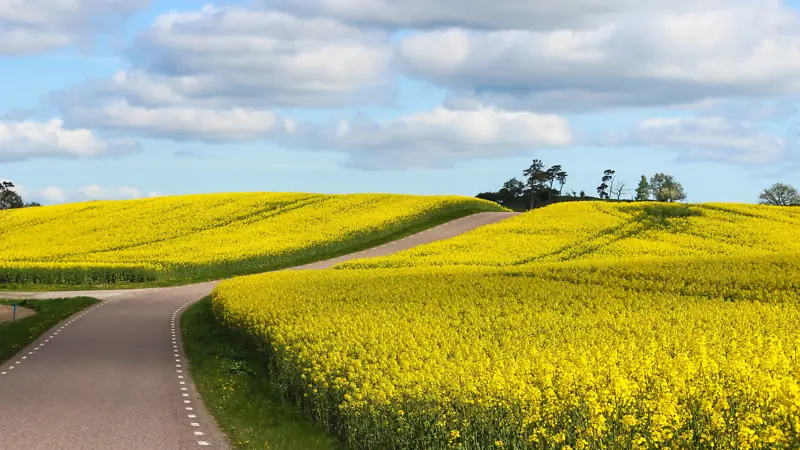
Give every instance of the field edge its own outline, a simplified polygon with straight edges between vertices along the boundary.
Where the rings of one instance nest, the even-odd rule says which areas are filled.
[[[191,377],[206,409],[215,420],[231,447],[239,449],[324,450],[343,449],[342,444],[334,437],[305,418],[299,409],[289,403],[274,389],[262,358],[256,349],[216,320],[211,309],[211,297],[207,296],[193,304],[182,313],[180,320],[181,333],[184,350],[189,363]]]
[[[15,303],[21,306],[35,309],[37,313],[29,317],[12,322],[6,322],[0,323],[0,364],[3,364],[55,326],[87,308],[101,301],[90,297],[74,297],[68,298],[41,300],[28,299],[20,300],[12,300],[0,299],[0,304],[11,305]]]
[[[473,215],[488,212],[509,212],[498,204],[496,209],[490,205],[470,205],[469,207],[449,209],[429,215],[416,222],[412,222],[407,226],[383,235],[361,241],[355,241],[352,246],[321,253],[308,255],[269,266],[257,268],[253,270],[227,271],[208,276],[177,278],[167,278],[159,280],[136,283],[77,284],[0,284],[0,296],[5,292],[87,291],[117,289],[136,289],[170,287],[200,283],[234,277],[267,272],[323,261],[366,250],[416,234],[449,222]]]

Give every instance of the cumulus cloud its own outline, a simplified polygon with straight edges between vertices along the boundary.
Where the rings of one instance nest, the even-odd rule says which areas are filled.
[[[216,8],[206,7],[199,11],[182,13],[172,12],[159,17],[152,27],[138,37],[127,54],[132,67],[106,80],[93,80],[80,89],[59,97],[62,102],[80,101],[89,98],[96,102],[106,99],[123,99],[133,106],[156,108],[170,106],[214,108],[248,107],[261,108],[280,106],[320,107],[348,104],[359,97],[386,87],[388,82],[384,77],[391,59],[392,51],[385,33],[370,33],[323,18],[297,18],[278,11],[267,11],[241,7]]]
[[[794,114],[796,106],[787,101],[758,109],[745,105],[798,92],[800,84],[800,13],[778,0],[576,0],[533,2],[528,0],[462,1],[456,9],[446,0],[255,0],[251,6],[205,7],[195,11],[165,13],[135,39],[126,54],[130,66],[107,79],[95,79],[51,96],[70,128],[184,141],[228,142],[269,140],[295,148],[337,151],[349,155],[348,165],[368,169],[415,167],[446,167],[460,160],[515,155],[532,148],[569,146],[574,137],[569,125],[559,114],[567,112],[594,112],[609,108],[668,107],[697,110],[705,117],[645,124],[616,137],[622,145],[643,145],[679,149],[684,157],[746,164],[775,162],[792,145],[757,129],[746,120],[769,120]],[[297,108],[334,108],[387,101],[393,93],[393,77],[399,73],[445,88],[449,94],[441,107],[382,122],[358,119],[325,126],[297,123],[290,118]],[[403,29],[402,37],[390,41],[390,32]],[[742,102],[738,108],[731,107],[730,98]]]
[[[552,29],[587,26],[594,24],[606,17],[624,13],[639,12],[644,13],[664,10],[687,11],[725,3],[725,0],[572,0],[550,1],[512,0],[460,0],[456,8],[451,0],[256,0],[262,5],[275,7],[307,15],[324,15],[352,23],[392,28],[429,28],[453,26],[486,29]]]
[[[106,141],[99,138],[89,129],[66,129],[61,119],[53,119],[47,122],[21,121],[0,121],[0,161],[7,162],[49,157],[70,158],[112,156],[141,151],[139,144],[134,141],[126,140],[118,140]]]
[[[273,112],[242,108],[212,109],[185,107],[170,107],[150,108],[130,105],[121,99],[98,108],[86,107],[79,105],[69,105],[63,110],[73,125],[107,129],[144,136],[177,140],[220,142],[260,140],[292,132],[296,126],[293,120],[281,118]]]
[[[0,55],[16,55],[40,52],[72,44],[91,36],[93,32],[112,29],[130,14],[148,5],[150,0],[12,0],[0,2]]]
[[[194,12],[170,12],[159,17],[152,26],[138,37],[127,54],[132,68],[120,71],[108,79],[90,80],[83,85],[53,94],[50,98],[60,109],[68,125],[113,130],[137,135],[178,140],[227,141],[259,140],[293,131],[295,123],[270,111],[277,107],[332,107],[353,104],[365,99],[378,100],[390,86],[386,74],[393,54],[386,33],[365,31],[325,18],[299,18],[277,11],[234,6],[223,8],[206,7]]]
[[[468,110],[453,110],[439,107],[432,110],[409,114],[390,121],[380,123],[366,120],[340,121],[335,128],[311,132],[304,130],[298,139],[305,139],[304,145],[312,149],[334,150],[349,154],[348,166],[366,169],[438,168],[451,166],[454,162],[472,159],[501,157],[514,155],[538,148],[567,146],[572,142],[572,131],[566,120],[556,115],[545,115],[528,112],[506,111],[494,108],[478,107]]]
[[[791,141],[764,131],[749,122],[743,121],[733,121],[719,117],[678,117],[676,118],[652,118],[641,121],[633,128],[624,132],[610,133],[600,139],[598,143],[609,145],[628,145],[670,150],[678,152],[681,160],[730,163],[747,166],[777,164],[785,161],[787,157],[793,150]]]
[[[615,16],[592,28],[543,31],[519,30],[479,31],[455,28],[428,31],[407,36],[400,44],[399,52],[403,67],[411,74],[452,90],[450,102],[465,97],[512,109],[583,111],[612,106],[618,107],[671,105],[725,97],[770,97],[798,92],[800,84],[800,13],[778,1],[728,2],[709,10],[678,13],[671,11],[647,14],[627,14]]]

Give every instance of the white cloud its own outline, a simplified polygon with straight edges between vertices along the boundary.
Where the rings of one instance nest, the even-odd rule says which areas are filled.
[[[800,84],[800,13],[775,0],[758,0],[751,2],[725,2],[725,7],[682,13],[668,11],[646,14],[629,13],[610,17],[597,26],[585,29],[558,29],[551,31],[503,30],[486,32],[455,28],[436,30],[414,34],[402,40],[399,51],[404,68],[410,73],[451,89],[455,98],[475,98],[484,103],[515,109],[577,111],[606,107],[673,105],[723,97],[771,97],[798,92]]]
[[[40,52],[84,41],[97,31],[111,30],[131,13],[148,5],[150,0],[6,0],[0,3],[0,55],[16,55]]]
[[[71,158],[110,156],[135,152],[141,150],[137,142],[125,140],[107,141],[100,139],[89,129],[65,129],[61,119],[53,119],[47,122],[19,121],[0,121],[0,161],[17,161],[48,157]]]
[[[58,187],[53,186],[47,187],[36,192],[31,193],[32,196],[36,198],[40,198],[48,202],[53,203],[62,203],[67,201],[67,195],[64,190]]]
[[[104,80],[91,80],[83,85],[51,96],[69,125],[118,131],[138,135],[178,140],[229,141],[257,140],[292,132],[297,124],[270,111],[276,107],[332,107],[353,104],[367,99],[381,101],[391,89],[386,74],[393,54],[386,33],[364,31],[326,18],[299,18],[280,12],[245,7],[205,8],[198,11],[181,13],[173,12],[161,15],[151,27],[137,38],[128,54],[132,67]]]
[[[556,115],[544,115],[527,112],[507,111],[494,108],[478,107],[471,110],[452,110],[439,107],[434,110],[414,113],[389,121],[380,123],[363,120],[343,121],[325,132],[310,133],[303,130],[298,138],[306,139],[305,145],[309,148],[335,150],[346,153],[350,156],[348,166],[370,169],[393,169],[431,167],[445,167],[462,160],[499,157],[514,155],[536,148],[566,146],[572,142],[572,130],[566,120]]]
[[[680,160],[730,163],[748,166],[778,164],[784,162],[792,150],[790,143],[787,139],[770,134],[745,121],[733,121],[719,117],[679,117],[677,118],[652,118],[643,120],[630,130],[618,133],[610,133],[599,141],[603,144],[615,146],[620,145],[630,145],[675,151],[680,153]]]
[[[250,6],[207,7],[194,11],[165,13],[135,39],[127,54],[129,67],[106,79],[96,79],[52,97],[69,127],[182,141],[228,142],[269,140],[295,148],[330,150],[350,155],[349,165],[364,168],[445,167],[462,160],[515,155],[533,148],[570,146],[574,133],[559,113],[592,112],[607,108],[666,107],[697,110],[720,119],[685,118],[678,122],[652,122],[618,137],[621,143],[674,149],[687,158],[743,164],[767,164],[779,161],[792,143],[763,132],[742,119],[767,120],[792,114],[797,109],[785,102],[757,109],[745,105],[783,97],[800,91],[800,13],[779,0],[574,0],[533,2],[528,0],[463,0],[456,9],[450,0],[257,0]],[[387,101],[393,76],[402,73],[447,89],[447,97],[441,108],[411,113],[392,121],[350,120],[322,126],[294,122],[291,108],[317,108],[323,117],[332,108]],[[390,31],[404,30],[394,45],[389,38]],[[731,98],[742,103],[732,109]]]
[[[142,196],[141,192],[135,188],[125,186],[114,189],[107,189],[97,185],[89,185],[77,189],[76,192],[84,196],[89,199],[93,199],[104,200],[129,198],[134,199],[141,198]]]
[[[5,30],[0,27],[0,56],[10,56],[37,53],[70,44],[73,40],[73,36],[67,33],[47,31],[42,32],[23,29],[9,29]]]
[[[169,107],[147,108],[139,106],[132,106],[120,100],[95,109],[76,105],[64,109],[72,123],[81,126],[109,129],[144,136],[177,140],[235,141],[261,140],[271,136],[274,137],[290,131],[294,125],[291,120],[284,119],[272,112],[241,108],[219,109],[210,109],[186,107]]]
[[[553,29],[591,25],[606,17],[624,13],[639,12],[653,12],[663,10],[684,11],[728,3],[724,0],[572,0],[550,1],[515,0],[462,0],[456,5],[450,0],[256,0],[261,4],[275,6],[306,15],[328,15],[348,22],[393,28],[431,28],[445,26],[494,29]]]
[[[72,94],[78,97],[62,96],[62,101],[73,100],[77,103],[87,98],[124,98],[132,105],[148,107],[189,106],[210,108],[294,106],[334,106],[351,103],[362,96],[369,96],[387,87],[389,81],[385,77],[393,53],[385,33],[370,33],[323,18],[300,19],[281,12],[239,7],[218,9],[207,7],[199,11],[183,13],[168,13],[158,18],[153,26],[137,38],[128,54],[133,68],[118,73],[108,80],[95,80]]]

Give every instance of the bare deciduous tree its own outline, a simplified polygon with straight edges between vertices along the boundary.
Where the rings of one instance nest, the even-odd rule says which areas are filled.
[[[617,181],[610,189],[612,195],[614,195],[617,200],[620,200],[622,196],[629,192],[629,189],[626,189],[627,183],[623,181]]]

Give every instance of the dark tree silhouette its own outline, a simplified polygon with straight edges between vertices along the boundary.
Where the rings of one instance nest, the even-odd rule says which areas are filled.
[[[520,197],[524,194],[525,188],[525,183],[515,178],[512,178],[504,183],[502,188],[509,192],[515,199]]]
[[[5,210],[9,209],[20,208],[24,206],[21,196],[13,190],[14,186],[12,182],[8,181],[2,181],[0,184],[0,210]]]
[[[564,171],[560,171],[556,173],[556,179],[559,184],[559,195],[562,195],[563,187],[565,185],[568,174]]]
[[[531,164],[527,169],[523,170],[523,174],[526,178],[526,182],[525,184],[530,197],[529,208],[532,209],[536,207],[535,200],[537,195],[543,190],[545,181],[547,180],[547,173],[542,170],[544,167],[544,163],[538,159],[534,159]]]
[[[613,188],[613,182],[615,171],[610,169],[604,170],[604,175],[602,178],[602,182],[597,188],[598,195],[602,199],[610,199],[609,191]]]

